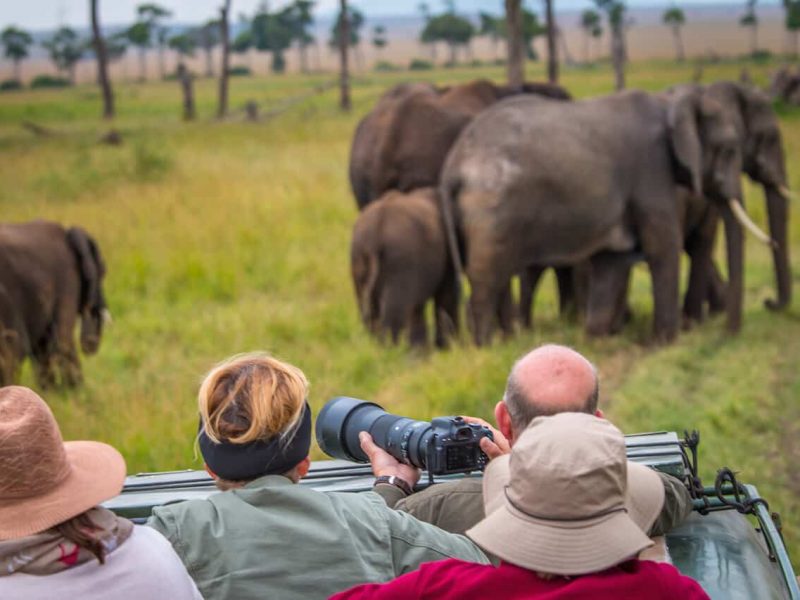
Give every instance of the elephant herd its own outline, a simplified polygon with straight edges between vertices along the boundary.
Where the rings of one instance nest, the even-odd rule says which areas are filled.
[[[109,318],[102,286],[106,267],[96,242],[80,227],[66,229],[55,223],[39,220],[26,223],[0,224],[0,387],[15,382],[22,362],[26,357],[31,357],[39,385],[46,387],[55,385],[74,386],[82,380],[81,371],[73,333],[77,319],[81,322],[80,343],[83,353],[92,354],[98,350],[105,321]]]
[[[407,329],[412,346],[427,344],[425,304],[434,299],[435,343],[442,348],[459,329],[460,276],[466,275],[471,292],[465,313],[475,343],[488,344],[496,327],[512,334],[517,314],[529,326],[533,295],[543,270],[556,268],[562,310],[581,313],[587,334],[606,335],[619,331],[628,316],[627,293],[632,265],[645,260],[652,278],[654,337],[660,342],[674,339],[683,323],[702,320],[707,312],[726,312],[728,331],[739,331],[742,313],[745,228],[771,246],[778,296],[766,302],[768,309],[782,309],[791,302],[788,236],[788,188],[783,147],[777,118],[766,95],[748,85],[723,81],[706,86],[684,85],[659,93],[631,91],[574,102],[562,87],[534,83],[517,90],[478,81],[441,90],[426,84],[404,84],[387,91],[357,127],[351,150],[350,181],[360,211],[351,243],[351,270],[362,320],[372,333],[397,341]],[[744,212],[741,172],[764,187],[770,235],[760,231]],[[728,282],[724,281],[712,257],[719,220],[725,230]],[[682,305],[679,297],[681,252],[689,257],[688,283]],[[520,277],[520,305],[513,304],[510,281]]]

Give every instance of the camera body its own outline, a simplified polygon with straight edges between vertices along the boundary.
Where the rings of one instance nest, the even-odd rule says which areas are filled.
[[[361,431],[368,431],[376,444],[401,462],[426,470],[433,475],[443,475],[483,470],[488,460],[480,448],[480,440],[484,437],[493,438],[491,431],[485,427],[468,423],[461,417],[450,416],[434,418],[430,423],[390,414],[374,403],[346,397],[331,399],[318,414],[315,428],[317,441],[321,449],[330,456],[362,463],[368,462],[368,458],[361,449],[358,436]]]

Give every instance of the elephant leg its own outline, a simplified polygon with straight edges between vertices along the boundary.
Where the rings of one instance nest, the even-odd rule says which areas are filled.
[[[435,306],[435,323],[436,327],[435,338],[435,343],[438,348],[447,348],[449,339],[458,335],[459,327],[459,296],[457,282],[451,277],[447,277],[436,293],[434,298]]]
[[[397,294],[393,293],[388,287],[384,287],[381,292],[380,311],[380,333],[379,337],[383,338],[387,331],[393,344],[399,344],[402,332],[409,322],[409,311]]]
[[[672,222],[665,216],[650,225],[655,230],[642,234],[642,244],[651,275],[654,301],[654,311],[653,324],[654,336],[657,342],[668,342],[674,340],[678,333],[680,320],[679,313],[679,269],[681,242],[678,232],[677,222]]]
[[[520,286],[520,295],[519,312],[522,325],[525,329],[532,329],[532,321],[533,299],[541,277],[545,269],[542,267],[530,265],[519,274]]]
[[[713,266],[712,255],[718,219],[718,213],[713,207],[709,206],[700,224],[687,236],[684,246],[686,251],[690,258],[689,278],[683,304],[683,314],[686,323],[701,322],[704,318],[704,304],[709,298],[712,270]]]
[[[712,259],[709,264],[710,271],[708,293],[709,312],[712,314],[717,314],[722,312],[726,308],[727,284],[720,273],[718,267]]]
[[[497,297],[497,318],[504,338],[508,338],[514,334],[515,313],[510,281],[502,288]]]
[[[428,342],[428,335],[424,312],[425,304],[423,303],[413,308],[409,320],[409,343],[412,348],[421,348],[426,346]]]
[[[577,315],[578,310],[575,275],[573,267],[558,267],[554,269],[556,274],[559,297],[559,313],[561,317],[570,320],[574,320]]]
[[[482,346],[490,344],[496,317],[498,313],[498,298],[502,292],[490,285],[477,283],[473,283],[471,296],[468,303],[468,314],[470,327],[476,346]]]
[[[595,336],[608,335],[619,330],[624,322],[628,284],[632,262],[628,254],[604,252],[591,257],[591,273],[589,283],[589,292],[585,328],[588,335]]]

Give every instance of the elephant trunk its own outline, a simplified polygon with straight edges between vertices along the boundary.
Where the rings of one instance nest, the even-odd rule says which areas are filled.
[[[743,231],[734,213],[733,205],[738,205],[738,201],[733,201],[721,210],[725,228],[729,279],[727,293],[727,330],[731,333],[737,333],[741,327],[743,295],[743,274],[744,248]]]
[[[771,236],[774,241],[772,250],[778,296],[777,299],[766,299],[765,306],[771,310],[782,310],[791,303],[791,272],[789,260],[788,233],[789,207],[789,190],[782,186],[784,189],[765,186],[769,224]]]

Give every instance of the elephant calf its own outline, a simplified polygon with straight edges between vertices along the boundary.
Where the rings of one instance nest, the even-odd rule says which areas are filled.
[[[80,343],[85,354],[97,352],[107,310],[102,288],[105,266],[96,243],[83,229],[75,227],[66,229],[57,224],[40,220],[17,224],[0,224],[0,385],[12,383],[19,365],[26,356],[32,357],[39,385],[46,387],[59,383],[70,386],[81,381],[80,364],[74,342],[74,329],[77,319],[81,320]]]
[[[435,342],[438,347],[445,347],[450,334],[458,329],[458,296],[457,283],[447,251],[445,234],[440,216],[436,190],[430,188],[422,188],[406,194],[390,191],[368,206],[360,215],[355,224],[351,246],[351,270],[359,308],[363,322],[371,332],[380,337],[389,331],[393,342],[397,343],[404,329],[408,329],[410,345],[423,347],[428,341],[424,309],[428,300],[434,298],[436,330]]]

